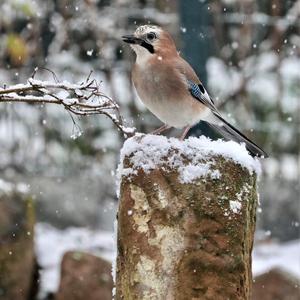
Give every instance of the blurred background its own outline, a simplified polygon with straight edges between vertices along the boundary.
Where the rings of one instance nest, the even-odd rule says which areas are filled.
[[[188,60],[195,69],[224,115],[229,120],[266,150],[270,157],[262,162],[263,173],[259,182],[260,202],[253,262],[253,270],[255,279],[253,299],[299,299],[300,257],[299,223],[300,163],[299,156],[300,122],[300,0],[224,0],[220,1],[192,0],[59,0],[0,0],[0,86],[26,82],[36,66],[40,67],[36,79],[52,80],[52,74],[42,68],[53,70],[59,79],[74,82],[84,81],[92,69],[95,78],[102,82],[102,90],[118,102],[128,125],[136,127],[138,131],[149,132],[162,124],[135,98],[129,73],[135,56],[128,46],[122,43],[120,36],[133,32],[140,24],[157,24],[167,29],[174,37],[182,56]],[[94,299],[109,299],[111,287],[110,268],[107,262],[113,258],[113,225],[117,204],[115,174],[123,139],[111,122],[103,116],[74,118],[76,124],[62,107],[0,103],[0,299]],[[101,272],[101,291],[91,287],[95,279],[93,267],[98,264],[108,272]]]

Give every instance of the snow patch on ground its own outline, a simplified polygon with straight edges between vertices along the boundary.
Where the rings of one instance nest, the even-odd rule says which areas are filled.
[[[98,255],[110,261],[114,261],[116,253],[115,244],[112,232],[99,231],[95,231],[85,228],[70,228],[63,230],[57,229],[50,225],[42,223],[38,223],[35,228],[35,248],[39,265],[41,266],[40,276],[42,292],[40,298],[45,297],[47,293],[55,293],[58,288],[60,277],[60,266],[63,255],[66,251],[73,250],[77,250],[86,251],[95,255]],[[267,272],[274,268],[279,268],[299,278],[300,278],[300,240],[296,240],[281,244],[270,243],[261,245],[254,245],[254,249],[252,257],[252,268],[254,277]]]
[[[41,266],[40,277],[41,292],[39,298],[43,300],[48,293],[55,293],[58,289],[60,278],[60,267],[63,256],[65,252],[73,250],[80,251],[85,251],[92,254],[100,256],[109,261],[113,261],[114,251],[113,232],[97,231],[91,230],[87,228],[81,228],[71,227],[64,230],[60,230],[48,224],[42,223],[37,223],[35,227],[35,249],[37,256],[38,264]]]
[[[280,244],[272,242],[264,244],[258,245],[254,245],[254,250],[252,256],[253,263],[252,264],[252,269],[254,277],[258,276],[267,272],[275,268],[279,269],[293,275],[300,280],[300,239]]]

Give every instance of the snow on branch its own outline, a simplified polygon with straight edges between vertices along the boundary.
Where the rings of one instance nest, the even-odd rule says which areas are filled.
[[[92,72],[89,75],[85,81],[78,84],[70,83],[66,81],[59,81],[54,73],[50,71],[53,75],[53,81],[44,81],[35,79],[37,68],[31,78],[29,78],[26,84],[19,84],[8,86],[0,87],[0,102],[21,102],[33,104],[54,104],[61,105],[68,111],[77,115],[96,115],[94,114],[104,115],[110,118],[120,131],[127,137],[132,136],[135,130],[135,128],[125,127],[119,110],[119,105],[112,99],[100,91],[100,83],[95,79],[91,78]]]

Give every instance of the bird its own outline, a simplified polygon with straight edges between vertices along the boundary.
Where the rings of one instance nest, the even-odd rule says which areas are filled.
[[[130,45],[136,55],[136,59],[132,69],[132,81],[138,97],[153,114],[165,124],[154,131],[153,134],[159,134],[171,128],[183,129],[180,139],[183,140],[193,126],[201,121],[205,121],[226,140],[232,140],[240,143],[244,143],[248,151],[252,156],[263,157],[267,157],[267,153],[222,117],[216,106],[214,101],[210,96],[193,69],[187,61],[183,59],[177,49],[174,41],[172,37],[167,31],[160,27],[155,25],[141,25],[131,34],[122,36],[122,40]]]

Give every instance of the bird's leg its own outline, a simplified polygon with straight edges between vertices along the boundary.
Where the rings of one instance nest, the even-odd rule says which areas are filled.
[[[164,125],[160,127],[152,132],[151,133],[151,134],[156,135],[161,133],[169,129],[170,128],[172,127],[170,126],[169,126],[165,124]]]
[[[185,128],[181,136],[180,135],[180,140],[184,140],[188,132],[191,128],[193,126],[189,126],[185,127]]]

